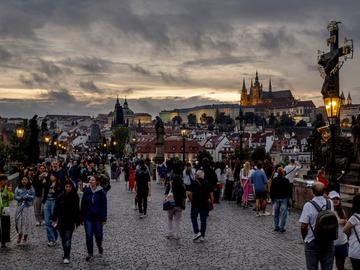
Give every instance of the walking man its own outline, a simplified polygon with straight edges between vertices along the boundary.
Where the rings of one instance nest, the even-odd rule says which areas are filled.
[[[266,212],[267,198],[266,185],[268,181],[266,175],[262,169],[262,164],[260,161],[257,165],[257,170],[256,170],[252,173],[250,177],[251,179],[251,183],[253,184],[255,193],[256,201],[256,216],[266,215],[270,215],[270,213]]]

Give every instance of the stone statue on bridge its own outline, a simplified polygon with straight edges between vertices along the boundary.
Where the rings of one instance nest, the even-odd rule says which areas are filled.
[[[355,163],[356,163],[360,164],[360,115],[356,116],[358,117],[352,116],[352,132],[354,147],[354,153]]]

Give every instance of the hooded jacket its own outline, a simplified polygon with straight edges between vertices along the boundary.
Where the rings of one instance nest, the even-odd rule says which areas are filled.
[[[93,191],[90,187],[85,189],[83,195],[81,205],[81,215],[83,219],[86,219],[99,220],[103,222],[106,222],[107,218],[107,202],[106,193],[101,186],[97,186],[95,190]]]

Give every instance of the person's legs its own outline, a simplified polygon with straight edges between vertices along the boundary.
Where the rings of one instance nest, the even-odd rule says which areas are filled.
[[[87,250],[89,255],[93,255],[93,244],[94,226],[93,221],[88,219],[85,219],[84,221],[84,225],[86,236],[86,242]]]
[[[266,211],[267,201],[266,194],[264,193],[262,198],[261,199],[261,212],[265,213]]]
[[[59,232],[61,237],[63,249],[64,255],[64,259],[70,259],[71,243],[73,231],[69,230],[60,230]]]
[[[261,203],[259,198],[256,198],[256,215],[259,215],[260,209],[261,207]]]
[[[42,221],[41,218],[41,209],[42,201],[42,197],[40,197],[36,196],[34,200],[34,208],[36,223],[37,227],[39,224],[40,226]]]
[[[47,236],[49,242],[55,242],[56,240],[55,230],[53,226],[52,227],[52,222],[50,218],[52,214],[53,206],[53,202],[49,200],[47,200],[44,206],[44,211],[45,221]]]
[[[194,233],[197,234],[199,233],[199,230],[197,218],[200,211],[198,208],[192,207],[191,210],[191,220],[193,228]]]
[[[200,212],[201,229],[201,236],[204,237],[205,237],[207,221],[207,219],[209,211],[207,208],[203,208],[205,209],[201,209]]]
[[[175,207],[174,220],[174,233],[175,237],[179,237],[180,235],[180,226],[182,213],[182,209],[179,207]]]
[[[286,224],[287,214],[288,203],[288,199],[283,199],[279,200],[280,202],[281,216],[280,229],[283,230],[284,230]]]
[[[169,236],[174,235],[173,228],[173,223],[174,213],[174,209],[174,208],[167,211],[168,215],[168,234]]]
[[[97,221],[94,221],[95,228],[94,230],[96,243],[100,254],[102,254],[102,250],[103,250],[102,246],[103,236],[103,225],[101,221],[99,220],[95,220]]]
[[[328,245],[326,245],[321,247],[321,252],[319,257],[320,261],[321,269],[324,270],[331,270],[333,269],[334,255],[334,245],[332,244]]]
[[[140,214],[143,214],[143,195],[138,193],[137,196],[138,205],[138,209]]]
[[[358,259],[350,258],[353,269],[360,269],[360,259]]]
[[[315,240],[314,240],[309,243],[305,243],[305,254],[306,264],[307,270],[318,270],[319,258],[319,250],[316,244]]]
[[[144,197],[143,195],[143,212],[145,216],[147,214],[147,210],[148,196],[146,193]]]
[[[275,230],[278,231],[280,230],[279,224],[280,204],[280,200],[276,199],[274,201],[274,220]]]

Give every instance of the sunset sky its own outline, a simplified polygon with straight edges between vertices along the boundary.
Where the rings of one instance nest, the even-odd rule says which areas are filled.
[[[331,20],[340,20],[340,45],[345,37],[354,39],[354,59],[346,62],[341,70],[341,89],[346,95],[351,92],[354,104],[360,102],[360,1],[266,0],[108,0],[101,1],[95,0],[30,0],[26,1],[2,0],[0,4],[0,116],[19,116],[44,115],[48,113],[95,115],[112,111],[117,94],[122,99],[127,97],[130,107],[136,112],[148,112],[155,115],[162,110],[223,102],[230,103],[239,102],[243,77],[248,85],[258,69],[260,79],[266,90],[270,76],[274,90],[291,89],[297,98],[314,100],[317,105],[322,104],[320,91],[322,80],[317,69],[317,50],[326,51],[327,23]]]

